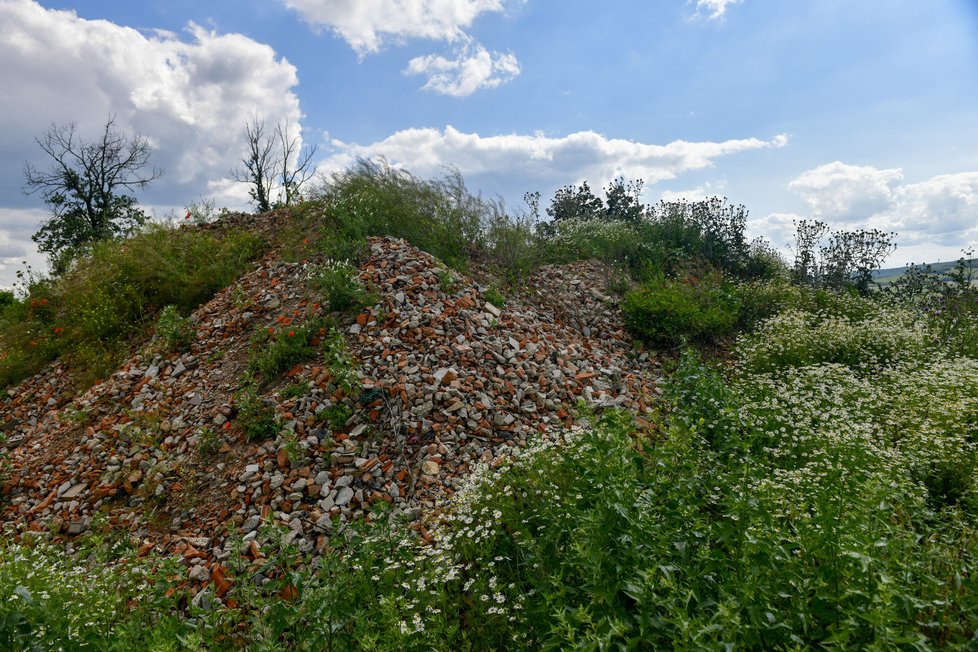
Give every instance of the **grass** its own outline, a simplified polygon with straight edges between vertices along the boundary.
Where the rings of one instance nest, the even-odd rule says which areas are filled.
[[[333,179],[280,243],[296,261],[320,256],[311,280],[324,306],[345,316],[370,301],[351,263],[320,263],[362,257],[367,235],[403,237],[459,269],[487,254],[507,282],[542,261],[598,257],[627,271],[640,288],[623,299],[630,327],[653,343],[678,349],[656,411],[640,422],[627,412],[586,413],[573,430],[553,429],[493,465],[477,464],[451,497],[424,521],[425,537],[387,512],[383,502],[363,521],[336,532],[314,570],[273,524],[258,533],[267,558],[259,568],[243,554],[243,541],[234,537],[223,570],[233,586],[222,600],[193,598],[174,559],[139,554],[100,523],[71,544],[77,554],[32,535],[0,539],[0,647],[7,649],[295,649],[300,650],[975,649],[978,627],[978,297],[969,281],[930,284],[867,297],[794,286],[776,273],[777,263],[742,238],[743,209],[719,203],[658,208],[648,224],[566,223],[548,235],[501,221],[493,205],[467,193],[457,177],[431,183],[385,167],[363,164]],[[24,299],[1,296],[3,354],[0,369],[24,370],[55,355],[86,359],[52,333],[34,348],[22,345],[35,327],[56,328],[110,361],[115,352],[105,344],[137,335],[151,322],[117,314],[116,288],[95,279],[119,280],[119,300],[136,301],[149,312],[173,305],[157,322],[158,338],[184,347],[182,314],[213,290],[188,286],[208,266],[229,276],[256,250],[247,240],[199,241],[190,235],[180,246],[228,246],[227,265],[202,258],[200,270],[188,261],[173,286],[151,282],[183,255],[163,241],[152,255],[135,242],[110,244],[66,279],[36,283]],[[343,337],[317,310],[283,315],[255,336],[248,377],[234,399],[235,421],[251,441],[279,436],[275,407],[261,392],[296,364],[319,357],[345,398],[318,413],[335,431],[345,427],[360,389],[357,368]],[[717,365],[681,345],[684,341],[728,344]],[[207,429],[199,433],[198,454],[214,458],[222,439]],[[155,437],[151,419],[122,432],[125,437]],[[280,397],[300,397],[309,385],[297,382],[281,389]],[[442,290],[456,291],[457,275],[443,273]],[[76,313],[66,288],[85,290]],[[284,438],[291,455],[302,455],[297,438]]]
[[[259,329],[252,338],[249,371],[257,375],[266,383],[272,382],[282,373],[290,369],[297,364],[314,357],[318,341],[326,332],[329,323],[325,318],[312,314],[282,314],[276,320],[274,326]]]
[[[251,233],[231,231],[220,238],[196,230],[156,224],[131,239],[101,242],[65,276],[47,279],[29,278],[25,296],[0,308],[0,388],[38,372],[46,363],[59,356],[69,361],[81,386],[90,384],[110,372],[129,351],[132,339],[144,333],[155,316],[167,306],[161,332],[175,347],[184,344],[189,336],[176,318],[189,312],[235,279],[264,247],[257,237]]]

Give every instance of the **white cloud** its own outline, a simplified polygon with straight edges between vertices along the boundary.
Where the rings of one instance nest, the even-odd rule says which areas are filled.
[[[776,212],[760,218],[749,218],[747,225],[748,236],[752,238],[761,237],[767,240],[774,247],[790,258],[790,248],[794,241],[796,222],[808,218],[804,216],[793,213]]]
[[[707,20],[721,20],[725,14],[728,7],[735,4],[739,4],[742,0],[696,0],[696,8],[695,17],[705,16]]]
[[[404,74],[426,75],[428,79],[423,89],[457,97],[467,96],[482,88],[493,88],[514,78],[522,72],[515,55],[490,52],[484,47],[473,42],[469,42],[457,51],[452,59],[436,55],[429,55],[413,58],[409,62]]]
[[[789,188],[799,194],[817,216],[836,221],[860,221],[873,214],[879,213],[893,206],[896,200],[895,189],[903,178],[901,169],[880,169],[870,166],[855,166],[836,161],[805,172],[789,183]]]
[[[661,191],[660,200],[667,202],[672,202],[684,200],[693,201],[698,201],[714,197],[724,197],[727,185],[726,181],[721,180],[713,182],[706,182],[698,186],[685,190],[676,191],[668,190]]]
[[[504,11],[504,0],[282,0],[286,6],[295,11],[308,23],[317,27],[326,27],[345,40],[360,55],[379,52],[387,39],[419,38],[452,42],[465,36],[464,32],[480,14]]]
[[[333,155],[319,167],[325,173],[345,169],[357,158],[385,157],[392,165],[403,167],[422,177],[438,176],[446,166],[456,167],[474,186],[490,192],[507,193],[511,199],[516,192],[540,190],[545,194],[560,185],[588,181],[592,187],[601,187],[618,176],[645,179],[647,186],[674,178],[682,173],[710,167],[717,158],[740,152],[785,146],[786,137],[780,136],[767,140],[753,138],[715,142],[692,142],[679,140],[663,145],[649,144],[622,139],[609,138],[592,131],[582,131],[559,137],[518,134],[487,136],[462,132],[450,126],[442,130],[432,128],[401,130],[380,141],[364,145],[332,141]]]
[[[302,115],[294,88],[298,82],[295,66],[278,56],[271,47],[238,34],[218,34],[191,23],[182,37],[162,31],[143,32],[101,20],[84,20],[71,11],[49,10],[30,0],[4,0],[0,2],[0,59],[5,63],[0,69],[0,146],[5,154],[0,160],[0,196],[8,207],[38,206],[37,197],[23,198],[21,166],[26,159],[40,166],[48,164],[32,139],[54,123],[76,122],[80,133],[87,138],[103,126],[109,114],[115,114],[119,129],[147,137],[152,146],[151,163],[165,170],[165,175],[139,197],[149,204],[168,204],[210,196],[208,184],[227,176],[228,169],[236,164],[244,144],[242,134],[245,122],[256,113],[271,123],[287,119],[296,124]],[[29,234],[13,234],[8,223],[0,222],[0,231],[14,243],[25,243]],[[8,270],[0,271],[0,284],[9,284]],[[233,194],[217,198],[219,204],[235,199]]]
[[[855,166],[836,161],[805,172],[790,183],[788,187],[798,193],[812,210],[812,216],[833,225],[848,228],[876,228],[897,233],[899,246],[934,251],[950,248],[958,249],[974,245],[978,240],[978,172],[963,172],[939,175],[919,182],[905,183],[902,168],[881,169],[870,166]]]
[[[424,39],[458,44],[450,55],[432,54],[411,58],[404,73],[428,77],[423,89],[457,97],[467,96],[481,88],[493,88],[520,75],[521,69],[516,57],[510,53],[491,52],[477,42],[465,31],[481,14],[503,12],[506,0],[282,0],[285,5],[295,11],[312,26],[329,28],[332,32],[347,42],[360,57],[379,52],[387,42],[402,43],[408,39]]]
[[[969,246],[975,243],[978,236],[978,172],[964,172],[960,173],[940,175],[918,183],[908,184],[899,188],[897,205],[890,212],[891,222],[897,230],[904,230],[921,238],[925,235],[935,243],[945,246]]]

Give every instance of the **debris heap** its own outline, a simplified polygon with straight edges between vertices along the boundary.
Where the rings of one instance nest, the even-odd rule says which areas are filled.
[[[275,409],[280,430],[277,438],[249,443],[238,424],[235,397],[248,364],[253,334],[288,316],[320,309],[308,287],[309,264],[283,262],[272,254],[191,316],[197,339],[185,354],[157,355],[148,344],[110,377],[75,397],[66,366],[58,362],[0,396],[0,422],[9,463],[0,521],[67,538],[85,531],[97,516],[131,532],[143,549],[179,553],[187,562],[189,579],[203,586],[213,581],[219,595],[224,582],[220,563],[229,557],[231,536],[243,536],[253,556],[261,555],[264,523],[277,523],[288,529],[285,540],[316,557],[347,521],[367,516],[373,504],[387,501],[397,512],[419,519],[454,490],[476,460],[490,461],[544,432],[571,423],[580,400],[594,408],[622,407],[643,414],[655,388],[654,366],[633,348],[614,300],[604,292],[608,271],[595,261],[539,269],[503,307],[488,301],[489,288],[443,267],[435,258],[397,239],[372,239],[359,276],[378,302],[339,323],[359,370],[359,389],[350,392],[339,385],[322,359],[299,365],[264,390],[263,399]],[[323,417],[340,404],[350,417],[341,425]],[[282,396],[284,386],[304,388],[299,395]]]

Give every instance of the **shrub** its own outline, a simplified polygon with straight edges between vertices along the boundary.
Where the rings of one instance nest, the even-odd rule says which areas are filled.
[[[176,307],[172,304],[166,306],[161,310],[157,319],[155,330],[157,341],[157,348],[162,352],[166,352],[178,350],[183,350],[190,345],[194,337],[194,330],[192,325],[186,317],[181,316]]]
[[[271,382],[283,372],[304,361],[315,356],[315,343],[324,332],[327,322],[322,318],[311,316],[297,319],[298,315],[280,315],[273,326],[258,331],[252,338],[252,355],[249,365],[249,372],[259,375],[265,383]]]
[[[234,400],[237,421],[249,441],[254,441],[274,438],[278,434],[279,428],[278,420],[273,405],[266,401],[258,392],[257,386],[253,380],[246,379],[245,383],[235,395]]]
[[[193,229],[179,229],[166,225],[154,225],[128,240],[105,241],[93,245],[90,255],[77,261],[72,269],[62,277],[51,279],[30,279],[23,304],[3,311],[0,322],[0,383],[9,384],[36,372],[54,357],[63,356],[73,364],[76,375],[83,384],[93,381],[112,370],[129,349],[130,339],[140,333],[164,306],[173,305],[177,311],[186,314],[236,278],[261,248],[259,238],[249,233],[232,231],[219,238]]]
[[[671,279],[661,276],[647,282],[641,288],[627,293],[621,304],[626,326],[635,337],[657,347],[674,347],[687,340],[692,342],[711,343],[732,333],[736,323],[740,303],[732,285],[724,282],[719,272],[709,272],[700,277],[688,275],[681,279]]]
[[[357,268],[346,262],[338,262],[330,260],[312,273],[313,284],[319,291],[324,301],[328,303],[330,309],[339,312],[353,312],[364,306],[368,298],[366,289],[360,279]]]

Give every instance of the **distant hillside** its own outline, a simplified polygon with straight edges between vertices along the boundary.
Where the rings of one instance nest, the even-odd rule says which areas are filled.
[[[903,275],[909,269],[909,265],[905,266],[883,269],[879,270],[874,273],[874,279],[879,283],[885,285],[891,283]],[[933,263],[923,263],[921,266],[929,265],[933,271],[939,274],[948,274],[958,262],[958,260]],[[967,262],[972,266],[978,266],[978,258],[973,258]]]

